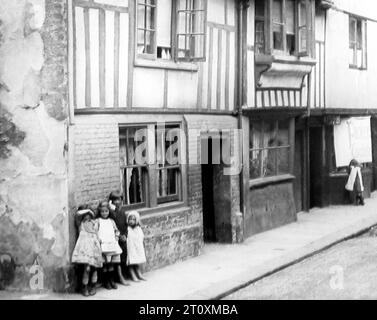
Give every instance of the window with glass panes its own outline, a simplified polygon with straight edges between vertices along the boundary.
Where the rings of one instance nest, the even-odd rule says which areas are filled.
[[[148,180],[148,169],[147,162],[143,160],[140,156],[146,157],[146,149],[140,155],[138,152],[138,148],[142,148],[145,144],[147,140],[147,127],[128,127],[120,129],[120,165],[121,187],[124,197],[124,205],[131,207],[143,207],[147,205],[146,194],[147,196]]]
[[[205,59],[205,52],[206,32],[205,28],[206,20],[206,12],[207,0],[138,0],[137,7],[137,55],[143,57],[153,59],[193,61]]]
[[[290,121],[288,120],[277,120],[273,121],[266,121],[252,122],[250,125],[250,179],[261,179],[290,173],[290,150],[291,146],[289,141]]]
[[[121,187],[125,206],[131,209],[136,208],[153,208],[159,204],[177,201],[182,201],[182,185],[180,124],[171,124],[164,126],[158,126],[154,124],[149,124],[144,126],[133,126],[121,127],[119,132],[120,136],[120,165]]]
[[[367,55],[366,42],[367,24],[365,20],[350,16],[349,19],[349,39],[350,59],[349,63],[351,67],[362,69],[367,69]]]
[[[310,0],[255,0],[255,39],[256,53],[270,54],[275,53],[285,55],[307,56],[311,55],[314,37],[313,33],[314,13],[314,1]]]
[[[156,127],[156,142],[157,164],[157,182],[158,180],[157,198],[158,204],[172,201],[176,201],[180,199],[181,181],[181,165],[179,160],[180,158],[179,140],[180,130],[179,126],[173,125],[169,125],[163,128]]]

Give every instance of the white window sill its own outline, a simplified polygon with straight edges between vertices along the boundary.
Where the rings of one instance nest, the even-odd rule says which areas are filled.
[[[149,68],[158,69],[164,69],[171,70],[184,71],[197,72],[198,70],[198,65],[193,63],[185,62],[177,62],[169,60],[164,60],[160,59],[156,60],[148,60],[140,59],[141,58],[135,60],[134,66],[137,67]]]
[[[349,67],[350,69],[362,71],[366,71],[368,69],[365,67],[361,67],[354,65],[350,64]]]

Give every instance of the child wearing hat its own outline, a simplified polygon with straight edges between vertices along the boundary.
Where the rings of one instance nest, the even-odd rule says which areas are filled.
[[[94,219],[95,215],[92,210],[90,210],[88,206],[80,206],[76,214],[76,222],[79,227],[79,236],[72,255],[72,263],[80,265],[83,265],[82,286],[81,292],[85,296],[94,295],[96,294],[97,272],[97,268],[102,268],[102,254],[101,247],[98,235],[99,225],[98,221]],[[89,284],[89,277],[92,283]]]

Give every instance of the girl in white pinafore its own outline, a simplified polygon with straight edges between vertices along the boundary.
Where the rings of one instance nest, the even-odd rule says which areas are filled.
[[[146,280],[141,273],[140,266],[146,262],[146,258],[144,246],[144,234],[140,225],[140,214],[136,211],[132,211],[128,213],[127,220],[128,227],[127,230],[127,264],[129,268],[132,280],[136,282],[140,280]]]
[[[107,201],[104,201],[99,204],[98,211],[99,217],[98,219],[99,223],[99,227],[98,236],[100,240],[101,247],[103,258],[103,263],[104,265],[102,271],[103,271],[104,285],[106,289],[117,289],[114,279],[114,265],[121,263],[121,256],[122,250],[118,243],[120,233],[114,221],[110,216],[109,205]]]

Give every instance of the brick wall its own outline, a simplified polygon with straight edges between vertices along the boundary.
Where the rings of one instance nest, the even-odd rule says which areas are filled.
[[[100,201],[107,198],[110,192],[120,188],[119,153],[119,132],[118,121],[100,120],[96,122],[80,119],[74,128],[74,195],[76,206],[87,203],[96,204]],[[188,168],[189,189],[188,194],[188,206],[182,207],[172,210],[168,210],[157,213],[145,215],[142,219],[143,228],[145,233],[145,243],[148,260],[145,270],[151,270],[191,257],[199,255],[203,245],[201,183],[201,175],[200,166]],[[72,230],[71,237],[75,238],[77,234]]]
[[[75,153],[75,201],[77,205],[88,203],[96,203],[107,198],[111,191],[119,189],[120,184],[119,161],[119,130],[117,124],[81,124],[75,126],[75,135],[74,139]]]
[[[196,164],[187,165],[187,206],[142,216],[142,222],[145,235],[145,241],[147,260],[146,270],[152,270],[191,257],[199,255],[204,244],[203,239],[203,223],[201,167],[199,163],[200,148],[195,137],[189,137],[187,148],[189,158],[196,159]],[[118,123],[124,124],[124,117],[103,117],[94,121],[82,116],[75,127],[74,143],[75,149],[75,165],[74,192],[77,205],[84,203],[95,203],[107,197],[110,192],[120,188],[119,157],[119,134]],[[196,128],[200,131],[205,131],[211,128],[237,127],[237,122],[231,117],[219,117],[217,122],[213,116],[188,119],[186,123],[188,128]],[[232,207],[232,215],[239,210],[239,197],[236,190],[232,195],[234,199]],[[140,123],[140,119],[132,120],[131,116],[127,116],[127,123]],[[238,188],[237,178],[232,185]],[[142,121],[148,121],[148,116],[144,116]],[[155,121],[155,117],[149,116],[151,122]]]

